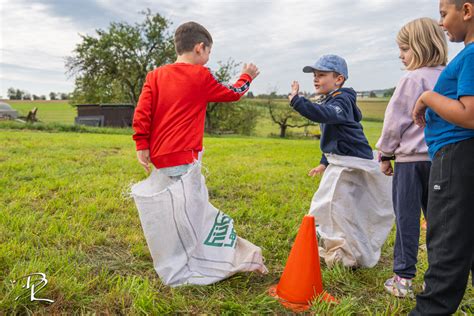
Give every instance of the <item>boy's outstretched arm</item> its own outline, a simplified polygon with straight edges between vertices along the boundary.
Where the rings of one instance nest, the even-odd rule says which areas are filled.
[[[241,74],[237,82],[232,85],[226,85],[218,82],[214,76],[209,72],[208,79],[206,83],[207,99],[208,102],[230,102],[239,100],[248,90],[250,86],[250,83],[260,74],[258,67],[251,63],[249,64],[244,64]]]
[[[441,117],[445,120],[455,125],[469,129],[474,129],[474,96],[462,96],[458,101],[444,96],[432,91],[425,91],[418,100],[414,108],[412,115],[414,121],[418,126],[423,127],[426,125],[425,116],[426,109],[429,107]]]
[[[290,106],[292,107],[303,116],[315,122],[331,124],[347,122],[348,120],[348,115],[346,107],[335,98],[331,102],[331,103],[323,106],[313,103],[307,99],[303,97],[298,96],[299,86],[298,82],[294,81],[292,84],[292,89],[290,95],[289,94]]]

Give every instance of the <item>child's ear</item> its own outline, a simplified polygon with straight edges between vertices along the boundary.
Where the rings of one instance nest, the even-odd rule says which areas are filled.
[[[195,54],[200,54],[201,48],[201,43],[197,43],[197,45],[196,43],[193,50]]]
[[[194,48],[195,52],[198,54],[200,54],[204,52],[205,48],[205,46],[203,42],[199,42],[201,43],[196,44]]]
[[[464,21],[468,21],[472,18],[474,14],[473,10],[474,10],[473,4],[471,3],[465,3],[463,6],[463,11],[464,15],[463,17]]]

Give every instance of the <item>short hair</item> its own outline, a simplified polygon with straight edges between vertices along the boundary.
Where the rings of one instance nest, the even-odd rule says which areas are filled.
[[[450,5],[451,4],[454,4],[458,10],[462,8],[462,7],[465,3],[469,3],[474,4],[474,0],[449,0]]]
[[[175,48],[178,55],[188,52],[192,51],[196,44],[203,43],[207,47],[211,46],[213,42],[211,34],[203,26],[198,23],[190,21],[180,25],[175,32],[174,38]]]
[[[397,36],[397,41],[399,45],[402,44],[408,45],[413,51],[413,57],[410,63],[406,68],[408,70],[412,70],[424,67],[432,67],[447,64],[448,52],[447,41],[443,31],[436,21],[430,18],[418,18],[404,25],[399,32]]]
[[[334,71],[332,71],[334,79],[335,78],[339,77],[337,76],[342,76],[344,77],[341,73]],[[343,81],[340,86],[341,87],[343,87],[345,83],[346,79],[345,77]]]

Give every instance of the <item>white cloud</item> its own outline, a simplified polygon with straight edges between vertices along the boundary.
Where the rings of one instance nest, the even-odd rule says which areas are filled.
[[[230,57],[239,62],[254,62],[261,68],[261,74],[251,87],[257,93],[263,93],[276,86],[281,94],[286,92],[292,79],[299,80],[303,90],[312,91],[311,77],[301,72],[302,67],[324,53],[336,53],[346,58],[349,65],[350,79],[348,84],[359,90],[393,87],[402,74],[395,37],[400,27],[412,19],[423,16],[438,18],[438,8],[435,0],[361,0],[355,1],[339,0],[325,1],[289,0],[259,1],[239,0],[189,0],[185,1],[165,0],[138,0],[134,1],[114,0],[84,0],[80,2],[55,0],[0,0],[2,23],[0,42],[0,82],[0,96],[10,85],[26,89],[18,84],[28,85],[31,93],[46,93],[63,89],[72,90],[73,82],[66,79],[63,57],[70,55],[80,38],[77,33],[91,33],[97,28],[104,28],[112,21],[125,21],[133,23],[142,19],[138,12],[149,8],[173,21],[172,30],[185,21],[194,20],[206,26],[213,35],[214,45],[209,66],[214,69],[219,61],[225,61]],[[450,57],[454,56],[463,46],[450,44]],[[36,91],[34,86],[47,90]],[[47,89],[46,81],[51,87]]]
[[[68,55],[79,40],[76,29],[73,25],[71,18],[51,15],[46,5],[21,1],[2,1],[2,21],[1,36],[2,40],[0,48],[1,52],[1,78],[2,85],[0,95],[6,96],[6,89],[16,83],[23,83],[23,86],[16,86],[16,88],[26,89],[25,85],[30,87],[30,92],[45,94],[50,91],[57,91],[57,87],[67,88],[67,90],[72,90],[72,83],[66,80],[64,64],[64,57]],[[42,91],[35,91],[35,84],[42,86]],[[48,90],[46,83],[51,86]]]

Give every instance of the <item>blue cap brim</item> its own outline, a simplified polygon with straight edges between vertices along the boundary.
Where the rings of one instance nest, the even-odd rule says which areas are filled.
[[[319,67],[315,68],[314,66],[306,66],[303,68],[303,72],[306,73],[312,73],[317,70],[317,71],[328,72],[333,72],[334,70],[329,69],[325,67]]]

